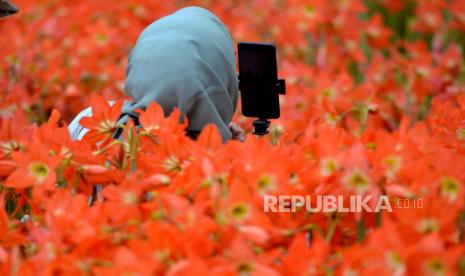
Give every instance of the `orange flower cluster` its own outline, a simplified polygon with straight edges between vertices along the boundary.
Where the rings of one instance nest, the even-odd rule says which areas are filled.
[[[0,275],[301,275],[465,275],[465,27],[465,6],[462,0],[407,1],[403,0],[351,1],[299,0],[172,1],[16,0],[21,12],[0,22]],[[288,82],[288,94],[281,98],[281,118],[273,121],[269,135],[261,140],[250,133],[251,120],[241,115],[239,107],[234,120],[249,132],[244,143],[233,141],[223,144],[215,127],[207,126],[195,142],[184,135],[185,124],[178,124],[179,110],[166,117],[156,102],[141,114],[139,132],[130,121],[124,128],[122,140],[111,139],[123,98],[124,69],[128,54],[141,30],[152,21],[185,5],[200,5],[217,14],[228,27],[235,41],[268,41],[278,44],[280,73]],[[302,207],[291,213],[268,213],[263,210],[263,195],[338,195],[388,196],[394,208],[393,212],[309,212]],[[71,141],[65,124],[87,104],[99,111],[80,122],[91,130],[82,141]],[[415,206],[399,206],[399,202],[423,203]],[[95,185],[103,187],[101,193],[92,193]],[[112,107],[106,102],[111,99],[118,99]]]

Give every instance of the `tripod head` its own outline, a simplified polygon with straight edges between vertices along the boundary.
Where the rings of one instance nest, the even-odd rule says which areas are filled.
[[[271,122],[269,120],[265,119],[257,119],[253,121],[253,126],[254,128],[253,133],[254,135],[263,136],[269,133],[269,127]]]

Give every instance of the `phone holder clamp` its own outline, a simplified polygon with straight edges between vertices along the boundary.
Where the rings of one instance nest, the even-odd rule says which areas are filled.
[[[286,94],[286,90],[285,79],[278,79],[276,83],[276,84],[275,88],[278,93],[284,95]]]

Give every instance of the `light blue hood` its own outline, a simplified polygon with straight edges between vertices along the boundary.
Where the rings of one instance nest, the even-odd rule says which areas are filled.
[[[139,108],[144,109],[153,102],[157,102],[163,107],[165,115],[170,114],[174,107],[178,107],[187,117],[189,122],[188,130],[200,131],[207,123],[212,123],[217,126],[224,141],[231,139],[231,133],[228,126],[237,107],[238,93],[238,82],[236,74],[235,49],[231,38],[226,28],[216,16],[203,8],[195,7],[187,7],[160,19],[151,24],[142,32],[130,54],[126,74],[125,91],[134,101],[125,103],[123,107],[123,116],[119,123],[125,123],[129,118],[129,114],[136,116],[135,110]]]

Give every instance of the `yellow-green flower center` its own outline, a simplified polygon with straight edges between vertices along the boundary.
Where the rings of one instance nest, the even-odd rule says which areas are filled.
[[[99,126],[99,132],[102,133],[106,133],[113,132],[114,130],[114,122],[110,120],[105,120],[101,122]]]
[[[335,89],[331,88],[326,88],[328,89],[324,89],[321,93],[322,97],[325,97],[330,99],[334,99],[336,95],[336,93]]]
[[[122,201],[126,204],[129,205],[134,204],[138,202],[138,197],[136,193],[132,191],[128,191],[124,193],[123,192],[123,197]]]
[[[404,261],[403,261],[401,256],[396,252],[392,251],[390,251],[386,253],[386,256],[387,262],[391,268],[392,267],[395,271],[395,272],[399,272],[399,274],[402,274],[403,271],[404,273],[405,267]]]
[[[230,214],[231,214],[233,218],[240,220],[245,218],[249,213],[249,209],[247,205],[244,203],[238,203],[234,205],[233,205],[230,210]]]
[[[456,131],[456,135],[457,139],[461,141],[465,140],[465,128],[458,128]]]
[[[337,125],[338,119],[336,116],[330,113],[326,113],[324,116],[326,123],[327,123],[332,126]]]
[[[166,170],[170,172],[180,172],[181,170],[180,162],[179,159],[174,156],[170,156],[164,161],[163,165]]]
[[[388,178],[393,178],[398,170],[401,168],[401,158],[398,156],[392,155],[388,155],[383,161],[386,167],[386,174]]]
[[[336,172],[339,168],[338,162],[334,159],[330,158],[326,158],[321,161],[320,171],[323,176],[328,176]]]
[[[34,162],[30,165],[29,170],[30,168],[30,173],[35,177],[41,182],[42,182],[47,178],[49,171],[49,169],[47,165],[41,162]]]
[[[436,220],[432,218],[426,218],[422,220],[421,220],[419,224],[417,229],[420,233],[425,234],[426,234],[438,231],[439,230],[439,226]]]
[[[240,262],[242,263],[238,264],[236,268],[239,275],[249,275],[249,274],[252,270],[252,265],[248,262]]]
[[[439,276],[441,275],[445,275],[445,269],[444,264],[440,261],[436,259],[434,259],[429,261],[428,260],[427,266],[426,264],[427,270],[432,274],[430,275],[435,275]]]
[[[460,187],[459,183],[455,178],[449,177],[443,177],[440,181],[440,194],[452,200],[456,199],[459,193]]]
[[[264,174],[265,175],[261,175],[257,182],[258,188],[261,193],[265,192],[274,188],[275,187],[275,183],[274,178],[272,175]]]
[[[369,186],[369,182],[370,183],[368,178],[363,172],[359,170],[355,170],[350,174],[346,176],[345,181],[346,185],[350,188],[354,189],[358,192],[362,192],[366,190]]]

